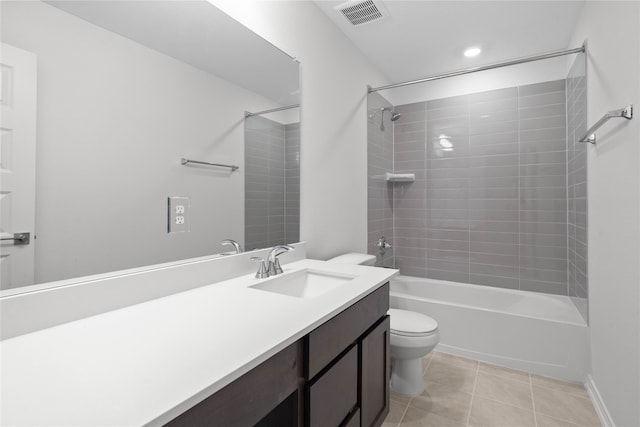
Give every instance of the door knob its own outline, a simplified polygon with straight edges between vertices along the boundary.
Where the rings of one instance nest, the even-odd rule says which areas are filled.
[[[30,233],[28,232],[23,232],[19,233],[14,233],[13,237],[4,238],[0,238],[1,241],[5,241],[12,240],[14,243],[14,245],[28,245],[30,242]]]

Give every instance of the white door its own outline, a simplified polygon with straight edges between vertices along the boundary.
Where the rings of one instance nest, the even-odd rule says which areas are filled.
[[[15,233],[30,232],[30,244],[23,244],[10,240],[2,240],[0,244],[0,289],[7,289],[34,283],[35,183],[36,125],[36,55],[32,53],[2,43],[0,49],[1,92],[0,141],[0,239],[12,239]]]

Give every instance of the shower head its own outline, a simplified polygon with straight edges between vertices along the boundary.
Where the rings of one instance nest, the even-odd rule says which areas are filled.
[[[382,113],[381,120],[380,130],[383,131],[385,130],[384,125],[384,112],[388,110],[391,114],[391,118],[390,119],[392,122],[397,120],[400,118],[401,114],[394,111],[393,111],[392,107],[385,107],[380,109]]]

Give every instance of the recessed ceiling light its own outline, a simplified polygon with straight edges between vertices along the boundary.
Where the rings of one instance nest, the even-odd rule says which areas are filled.
[[[467,57],[474,57],[481,53],[481,49],[477,47],[473,47],[466,50],[465,49],[464,55]]]

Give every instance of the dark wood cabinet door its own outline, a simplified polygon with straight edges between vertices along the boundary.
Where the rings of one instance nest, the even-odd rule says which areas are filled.
[[[358,407],[351,415],[343,424],[341,427],[360,427],[360,411]]]
[[[354,346],[340,358],[326,371],[319,376],[308,388],[306,403],[307,427],[337,427],[342,424],[357,406],[358,390],[358,346]]]
[[[389,412],[390,351],[390,317],[386,316],[371,332],[362,339],[361,344],[361,423],[362,427],[380,426]]]

